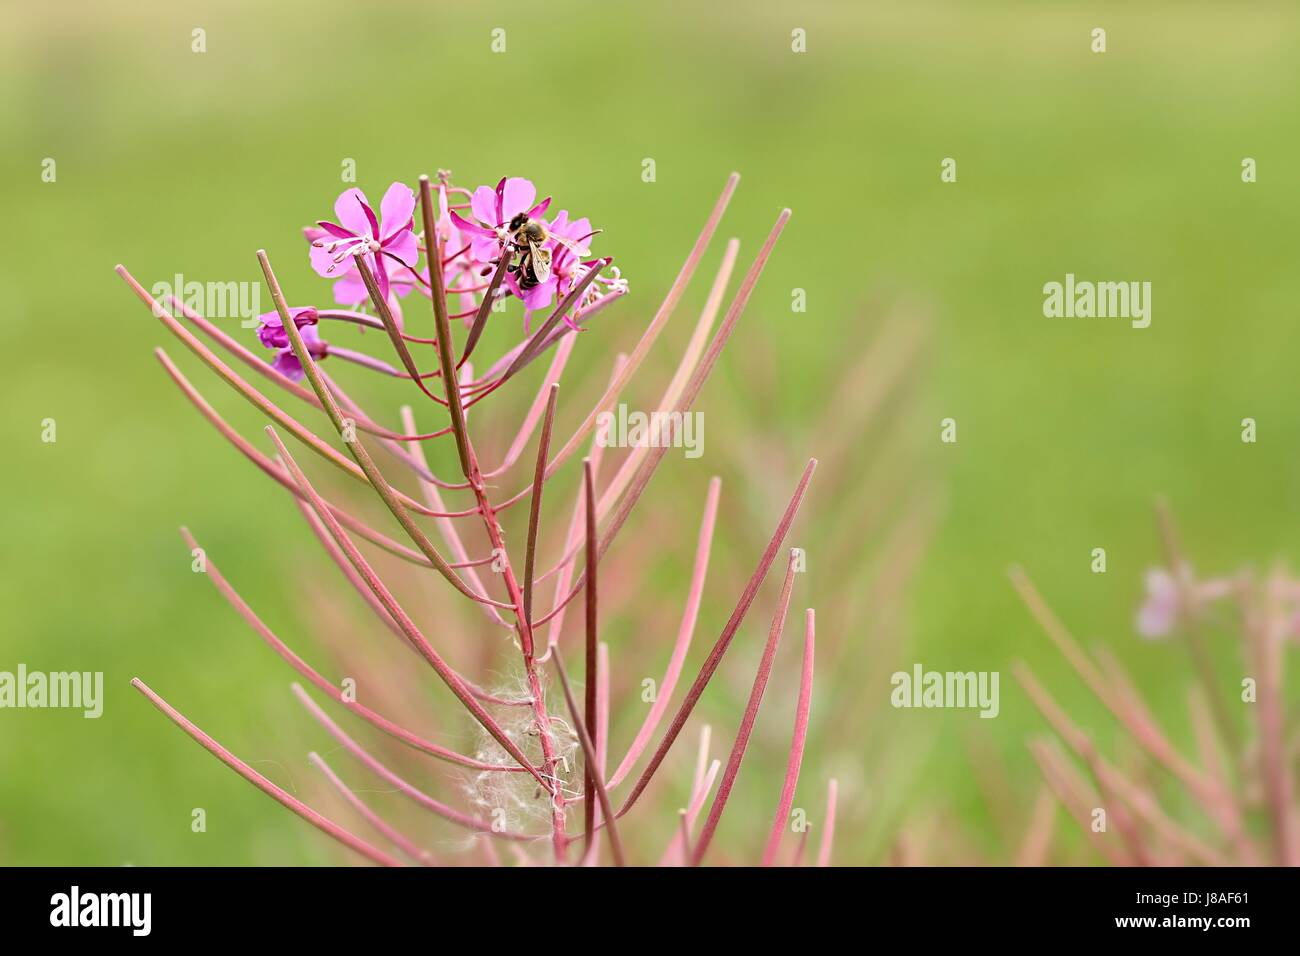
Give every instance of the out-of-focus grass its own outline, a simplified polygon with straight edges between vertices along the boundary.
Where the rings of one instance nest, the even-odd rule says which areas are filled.
[[[1000,669],[1024,655],[1086,722],[1108,727],[1019,609],[1003,572],[1021,561],[1078,631],[1116,646],[1182,739],[1183,660],[1173,648],[1139,646],[1130,626],[1143,568],[1158,554],[1149,501],[1167,493],[1194,552],[1225,567],[1293,548],[1297,423],[1287,330],[1295,312],[1299,201],[1290,183],[1300,150],[1293,108],[1300,54],[1295,6],[1011,4],[630,5],[232,4],[7,5],[0,14],[0,174],[8,254],[0,268],[6,384],[1,668],[105,670],[109,701],[99,722],[62,712],[0,711],[0,860],[17,863],[312,862],[331,858],[319,841],[182,739],[126,687],[140,673],[249,759],[299,754],[284,671],[190,575],[174,526],[191,524],[269,618],[296,621],[279,580],[302,542],[297,516],[174,395],[149,353],[163,335],[111,273],[120,260],[144,278],[255,279],[254,248],[267,247],[291,288],[314,284],[296,227],[329,211],[345,156],[373,196],[392,180],[447,166],[467,185],[520,173],[594,220],[633,283],[634,297],[610,317],[612,347],[627,347],[670,279],[728,170],[745,174],[726,227],[752,251],[783,204],[796,212],[724,368],[730,415],[743,410],[746,390],[779,388],[783,399],[758,426],[793,444],[824,407],[825,384],[866,344],[859,307],[871,295],[919,300],[933,318],[923,424],[956,417],[960,442],[936,451],[949,507],[916,591],[913,659],[937,669]],[[962,713],[887,712],[876,727],[812,726],[826,764],[851,767],[865,740],[923,735],[931,744],[910,766],[861,767],[846,794],[847,862],[875,847],[867,820],[881,808],[948,804],[973,831],[989,827],[965,763],[964,733],[986,734],[1027,804],[1038,785],[1021,741],[1040,724],[1006,677],[997,721]],[[1112,320],[1044,320],[1040,287],[1066,274],[1153,282],[1154,322],[1142,332]],[[756,844],[775,796],[780,759],[758,758],[746,785]],[[742,374],[753,348],[780,356],[773,383]],[[297,759],[257,765],[283,784],[310,770]],[[726,615],[726,596],[717,596],[701,626],[705,636]],[[1089,54],[1088,32],[1106,26],[1110,52]],[[1109,573],[1089,574],[1091,548],[1107,548]],[[190,833],[190,807],[207,809],[209,834]],[[1239,182],[1242,157],[1259,160],[1259,183]],[[1259,443],[1239,442],[1240,419],[1259,421]],[[959,162],[958,184],[940,185],[939,161]],[[507,29],[507,54],[489,53],[491,28]],[[791,28],[808,30],[808,53],[790,53]],[[793,287],[807,289],[809,312],[790,314]],[[839,637],[874,653],[869,628]],[[58,443],[38,441],[45,417],[58,420]],[[189,51],[193,28],[207,30],[207,53]],[[40,181],[43,158],[57,160],[57,183]],[[657,183],[640,181],[644,157],[656,160]]]

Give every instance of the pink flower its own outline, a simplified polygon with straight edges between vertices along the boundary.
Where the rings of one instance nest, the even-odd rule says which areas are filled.
[[[369,297],[352,257],[362,252],[383,296],[387,299],[390,287],[398,285],[397,277],[415,267],[420,252],[413,228],[414,194],[408,186],[394,181],[383,197],[378,219],[363,192],[355,187],[345,191],[337,198],[334,209],[339,222],[321,221],[317,224],[324,234],[313,239],[310,255],[312,265],[318,275],[338,278],[334,290],[336,300],[344,305],[363,302]],[[403,284],[406,292],[415,281],[413,276]]]
[[[274,368],[294,381],[301,380],[304,374],[302,367],[290,345],[288,336],[278,312],[272,311],[259,316],[258,338],[264,346],[276,350],[277,354],[271,363]],[[316,308],[308,307],[289,311],[295,325],[299,329],[309,354],[317,360],[322,359],[328,354],[328,345],[320,338],[317,326],[319,318]]]
[[[526,291],[519,288],[517,273],[508,273],[505,281],[510,290],[523,301],[526,308],[533,312],[549,308],[557,295],[565,296],[585,274],[587,267],[569,247],[551,239],[542,245],[552,252],[551,275],[548,280]],[[570,222],[567,210],[561,210],[552,222],[546,225],[550,235],[566,239],[583,249],[594,234],[586,217]],[[565,320],[571,327],[575,327],[570,313],[565,314]]]
[[[270,311],[259,316],[258,337],[262,344],[269,348],[281,349],[289,347],[289,340],[278,311]],[[317,309],[310,307],[290,310],[291,319],[300,331],[319,322]]]
[[[1179,615],[1181,599],[1178,585],[1172,575],[1160,568],[1149,569],[1146,578],[1146,599],[1138,611],[1136,625],[1140,635],[1149,639],[1167,636],[1173,628]]]
[[[340,262],[333,275],[339,278],[332,287],[337,304],[353,307],[358,307],[370,301],[370,297],[353,258],[349,255],[344,262]],[[390,259],[386,264],[389,288],[388,305],[395,315],[399,312],[398,299],[409,293],[418,282],[415,271]],[[313,246],[318,242],[333,242],[333,237],[323,229],[314,226],[304,228],[304,235]],[[427,268],[419,271],[427,280]],[[311,253],[315,254],[317,250],[313,248]]]
[[[474,260],[485,263],[494,262],[509,240],[504,228],[516,214],[525,213],[531,218],[537,218],[545,212],[551,201],[549,197],[538,204],[533,204],[536,194],[534,184],[528,179],[512,177],[502,179],[495,188],[484,185],[477,188],[471,198],[471,209],[477,222],[471,222],[452,210],[450,214],[451,219],[462,231],[471,235],[471,255]]]
[[[525,215],[542,223],[550,237],[542,245],[551,255],[551,274],[546,280],[527,289],[522,288],[518,271],[507,272],[502,284],[506,290],[520,299],[529,312],[548,309],[559,296],[567,295],[598,263],[584,261],[561,240],[567,240],[585,253],[586,242],[595,234],[586,218],[570,221],[567,210],[561,211],[551,223],[541,218],[552,201],[548,198],[534,205],[536,191],[532,182],[521,177],[502,178],[495,187],[481,186],[470,195],[473,222],[451,209],[446,210],[444,243],[455,229],[456,242],[449,243],[451,260],[444,263],[448,275],[481,277],[490,273],[502,255],[516,256],[522,251],[514,243],[508,225],[516,216]],[[609,290],[592,285],[583,302],[589,303],[608,290],[626,291],[624,282],[617,275],[604,281]],[[570,313],[564,320],[572,327],[577,328]]]

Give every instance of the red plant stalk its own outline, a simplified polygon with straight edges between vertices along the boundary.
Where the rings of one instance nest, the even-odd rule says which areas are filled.
[[[399,866],[399,861],[362,840],[289,794],[254,770],[176,710],[139,678],[133,678],[131,684],[163,713],[194,740],[241,776],[268,795],[344,845],[372,861],[385,866]]]
[[[791,747],[785,776],[778,806],[762,859],[762,866],[772,866],[775,862],[793,803],[802,763],[810,712],[813,677],[815,633],[815,611],[807,608],[806,615],[802,670]]]
[[[584,709],[580,721],[589,737],[595,740],[597,735],[597,709],[598,569],[595,483],[593,465],[590,459],[585,459],[583,472],[586,530],[585,640],[585,666]],[[604,790],[603,771],[599,765],[594,747],[585,762],[584,807],[585,848],[590,849],[595,816],[597,786]],[[545,459],[542,455],[539,459],[539,476]],[[606,816],[610,815],[608,807],[603,806]]]
[[[838,780],[832,777],[828,783],[827,799],[824,815],[824,821],[817,859],[817,867],[827,867],[831,866],[838,801]]]
[[[787,616],[796,568],[796,555],[792,552],[788,562],[787,572],[749,699],[715,798],[691,857],[693,865],[699,865],[708,851],[741,766],[768,681]]]
[[[746,615],[796,515],[816,466],[816,458],[809,463],[779,524],[741,596],[740,600],[670,724],[650,762],[640,776],[619,812],[620,817],[627,813],[642,793],[671,748],[721,661]]]
[[[720,494],[721,480],[714,476],[710,484],[699,535],[693,571],[682,620],[670,659],[650,710],[623,760],[606,785],[612,790],[626,777],[644,751],[667,709],[681,673],[695,628],[703,593]]]
[[[441,270],[432,268],[433,285],[431,295],[439,344],[438,351],[447,400],[463,473],[473,492],[494,553],[500,557],[500,570],[514,613],[525,675],[531,697],[543,760],[543,772],[550,781],[553,848],[557,861],[564,861],[567,842],[564,802],[557,775],[554,733],[546,709],[545,696],[535,664],[531,619],[526,612],[523,593],[511,566],[495,511],[487,496],[485,485],[468,433],[460,397]],[[431,261],[440,253],[429,177],[420,178],[420,204],[427,242],[431,243]]]
[[[553,658],[553,662],[560,679],[562,689],[584,756],[584,763],[592,769],[589,779],[605,818],[605,830],[609,836],[612,853],[617,866],[625,866],[625,858],[617,822],[611,806],[606,788],[595,769],[598,764],[597,752],[573,693],[562,659],[557,649]],[[587,830],[587,839],[590,844],[590,829]]]
[[[484,763],[423,739],[406,729],[366,707],[345,697],[339,689],[308,664],[279,639],[226,580],[212,560],[205,554],[205,572],[223,596],[271,648],[295,670],[320,690],[377,728],[421,752],[472,769],[484,771],[525,772],[525,767]],[[182,535],[191,550],[198,548],[198,543],[186,528],[181,528]]]
[[[357,810],[368,823],[381,833],[410,859],[421,865],[430,865],[434,862],[432,856],[427,850],[423,850],[407,837],[389,824],[354,793],[315,751],[308,753],[308,759],[325,775],[327,779],[352,807]]]

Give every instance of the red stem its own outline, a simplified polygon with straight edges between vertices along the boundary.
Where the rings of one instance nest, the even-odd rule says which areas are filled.
[[[386,866],[401,866],[399,861],[356,836],[288,793],[255,771],[169,704],[138,678],[133,678],[131,684],[147,698],[163,713],[194,740],[229,767],[272,798],[339,842],[375,863]]]

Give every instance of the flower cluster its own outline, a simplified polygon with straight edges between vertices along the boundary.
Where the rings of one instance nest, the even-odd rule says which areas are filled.
[[[595,235],[586,219],[550,212],[527,180],[508,179],[472,192],[453,188],[442,175],[419,181],[419,200],[401,183],[389,187],[376,213],[362,192],[350,188],[336,202],[336,217],[309,230],[311,263],[333,283],[337,307],[287,307],[285,292],[264,250],[256,255],[277,314],[263,316],[257,337],[276,356],[268,365],[192,308],[175,317],[121,265],[117,271],[152,315],[216,376],[267,417],[274,458],[239,433],[160,347],[157,358],[182,393],[233,448],[292,495],[325,553],[372,612],[372,629],[393,638],[393,663],[359,702],[276,635],[185,528],[186,564],[201,553],[204,575],[238,614],[301,678],[293,696],[352,759],[469,841],[462,846],[498,863],[506,847],[520,861],[576,865],[651,859],[647,836],[625,845],[620,834],[630,810],[655,803],[647,793],[748,615],[797,518],[818,462],[809,459],[723,628],[689,686],[682,672],[701,605],[722,484],[715,476],[704,499],[692,573],[675,642],[630,641],[647,659],[621,667],[664,666],[657,699],[619,760],[611,745],[612,673],[609,648],[601,639],[602,589],[610,584],[601,556],[614,544],[663,458],[643,446],[610,453],[602,474],[598,444],[584,461],[568,522],[551,515],[557,490],[542,498],[545,485],[593,436],[599,411],[611,405],[630,381],[695,273],[738,182],[732,174],[637,349],[615,358],[609,384],[567,440],[554,433],[560,383],[579,323],[624,293],[619,277],[602,277],[610,258],[586,259],[585,244]],[[699,864],[709,855],[772,675],[798,575],[792,550],[744,712],[725,763],[712,757],[708,727],[703,729],[687,803],[658,859],[670,865]],[[328,783],[393,850],[372,843],[261,775],[137,678],[133,685],[188,735],[249,782],[365,860],[385,865],[436,863],[431,847],[407,835],[404,816],[390,824],[317,753],[308,755]],[[813,856],[790,832],[812,701],[815,619],[810,608],[804,614],[798,684],[777,680],[796,705],[783,782],[771,814],[750,822],[754,844],[739,851],[768,865]],[[663,403],[680,416],[691,413],[791,213],[784,209],[763,242],[716,331],[720,292],[700,315],[692,341],[709,347],[685,349]],[[468,807],[442,801],[415,786],[330,717],[317,695],[410,750],[396,760],[435,759],[460,769]],[[471,435],[468,410],[550,350],[550,367],[507,449]],[[403,406],[400,423],[373,416],[316,364],[327,357],[407,380],[432,428],[421,430],[413,407]],[[475,370],[468,364],[499,295],[518,297],[527,311],[555,305],[535,332]],[[436,678],[442,700],[481,730],[479,744],[468,754],[418,734],[429,678]],[[332,482],[326,486],[295,456],[299,443],[373,492],[405,538],[379,527]],[[490,688],[457,667],[483,644],[483,627],[508,631],[517,658],[506,684]],[[444,580],[465,602],[439,602],[435,633],[382,578],[402,572]],[[205,343],[200,334],[296,400],[325,413],[342,449],[278,404]],[[386,359],[327,343],[320,330],[330,320],[385,332]],[[436,338],[411,335],[400,323],[400,299],[417,287],[428,295]],[[816,862],[830,863],[838,785],[828,780]],[[531,481],[508,498],[500,489],[539,430]],[[345,629],[349,657],[358,647],[348,615],[326,612],[318,620],[325,640]],[[439,477],[425,448],[454,445],[457,474]],[[584,642],[564,641],[565,608],[581,603]],[[563,659],[580,657],[584,700],[576,699]],[[733,240],[718,269],[712,288],[726,289],[735,257]],[[374,547],[386,555],[382,573],[366,554]],[[421,368],[435,344],[436,369]],[[412,648],[429,670],[411,668]],[[483,672],[501,674],[495,654]],[[616,811],[609,792],[624,784]],[[737,852],[713,850],[725,862]]]
[[[588,244],[597,233],[587,217],[573,217],[563,209],[547,220],[551,197],[536,203],[536,188],[531,181],[513,176],[471,191],[452,186],[444,173],[439,182],[437,232],[443,287],[460,305],[451,318],[468,320],[477,314],[487,298],[516,297],[525,307],[523,330],[528,333],[530,313],[549,309],[581,286],[581,296],[561,318],[571,330],[578,330],[580,316],[606,295],[626,293],[627,285],[616,268],[605,269],[608,260],[586,258]],[[399,326],[402,320],[401,300],[415,289],[429,297],[432,288],[427,237],[415,229],[416,194],[404,183],[394,182],[385,191],[377,214],[365,193],[356,187],[345,190],[334,203],[335,218],[304,229],[312,267],[318,275],[333,280],[332,294],[337,305],[360,314],[378,306],[357,264],[359,258],[372,276],[380,298]],[[275,312],[260,316],[259,340],[277,353],[271,364],[293,380],[301,380],[302,372],[290,349]],[[549,274],[539,281],[524,280],[531,248],[509,228],[518,216],[538,224],[545,239],[536,245],[550,261]],[[297,322],[316,358],[331,354],[317,327],[317,318],[355,318],[307,308],[295,314],[312,314],[311,322]],[[500,285],[489,281],[504,256],[509,260]]]

